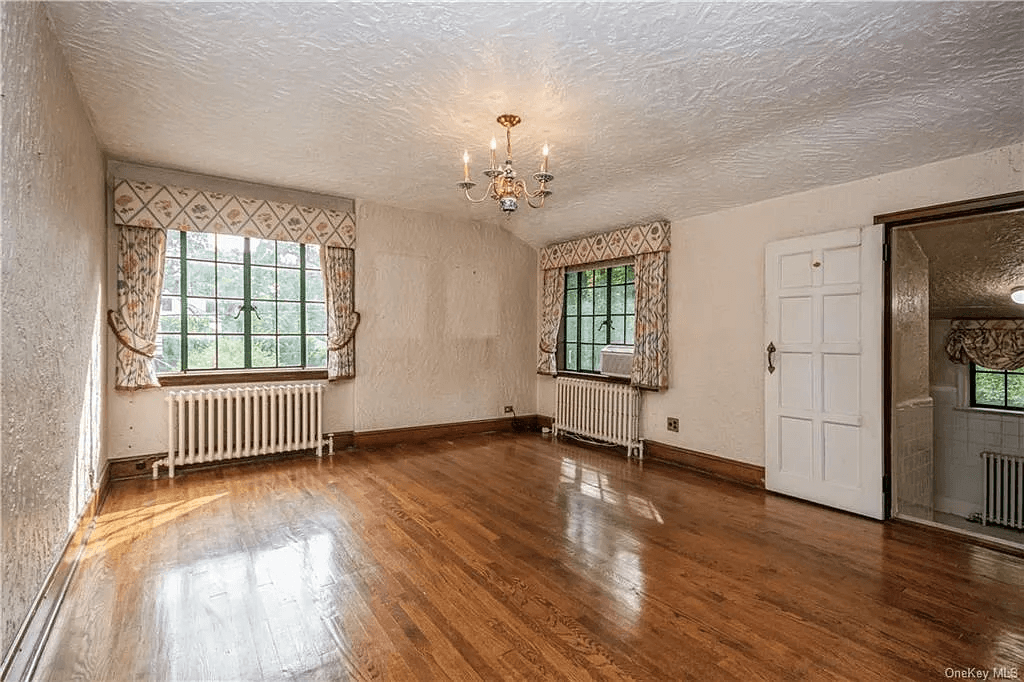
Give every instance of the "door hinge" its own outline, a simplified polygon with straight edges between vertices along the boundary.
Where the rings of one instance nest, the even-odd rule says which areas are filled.
[[[891,490],[891,479],[890,475],[883,475],[882,482],[882,492],[886,495],[890,494]]]
[[[888,262],[890,259],[890,245],[886,242],[882,247],[882,258],[883,262]]]

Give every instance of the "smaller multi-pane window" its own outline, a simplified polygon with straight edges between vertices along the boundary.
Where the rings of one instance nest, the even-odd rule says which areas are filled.
[[[1016,370],[994,370],[985,368],[971,363],[971,383],[972,405],[982,407],[993,407],[1018,410],[1024,410],[1024,368]]]
[[[634,268],[632,264],[566,273],[564,312],[560,348],[561,370],[598,373],[600,364],[600,349],[609,344],[634,345],[635,299]]]
[[[318,246],[245,237],[169,230],[156,359],[159,373],[207,370],[266,368],[321,368],[326,366],[326,315]]]

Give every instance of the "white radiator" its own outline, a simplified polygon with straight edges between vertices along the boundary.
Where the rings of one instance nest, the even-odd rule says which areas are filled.
[[[643,458],[643,446],[640,437],[640,390],[631,386],[573,378],[557,377],[556,382],[556,402],[553,432],[556,437],[560,433],[571,433],[597,440],[625,446],[629,457]]]
[[[202,390],[171,391],[168,395],[168,457],[153,464],[153,477],[157,478],[159,466],[168,466],[169,477],[174,477],[176,466],[311,449],[315,449],[318,457],[323,455],[324,444],[328,444],[333,455],[333,441],[323,435],[322,423],[323,401],[323,385],[318,383],[238,387]]]
[[[985,470],[984,509],[984,523],[1000,525],[1024,529],[1024,457],[1007,455],[990,452],[981,452]]]

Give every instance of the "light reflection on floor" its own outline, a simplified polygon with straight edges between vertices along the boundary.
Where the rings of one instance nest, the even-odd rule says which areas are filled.
[[[311,627],[309,621],[320,621],[323,615],[316,599],[323,587],[345,593],[331,568],[334,564],[334,539],[330,533],[322,533],[289,541],[283,545],[249,552],[244,550],[198,560],[163,571],[160,575],[154,616],[163,623],[191,623],[191,627],[160,628],[181,634],[182,638],[164,642],[162,654],[171,662],[202,658],[229,657],[265,646],[275,647],[275,659],[285,662],[290,671],[311,671],[321,664],[321,656],[335,647],[352,647],[344,629]],[[195,668],[175,673],[184,677]],[[274,633],[267,629],[270,622],[276,624]],[[331,609],[344,602],[332,600]],[[344,580],[358,576],[339,576]]]
[[[594,581],[621,605],[620,611],[626,618],[630,627],[642,616],[643,597],[646,581],[640,542],[630,532],[630,526],[621,522],[621,513],[625,512],[627,520],[631,517],[664,524],[662,516],[657,507],[648,498],[625,491],[615,489],[615,482],[605,471],[572,458],[564,457],[560,462],[560,490],[580,497],[564,505],[565,515],[564,535],[568,542],[583,551],[575,556],[576,562],[603,575]]]

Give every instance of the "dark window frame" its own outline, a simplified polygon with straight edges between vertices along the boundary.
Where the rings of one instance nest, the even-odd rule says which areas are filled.
[[[1009,405],[1009,376],[1024,376],[1024,369],[1016,370],[995,370],[982,367],[971,361],[970,366],[970,407],[1004,410],[1019,412],[1024,412],[1024,406]],[[984,374],[1002,376],[1003,392],[1003,404],[983,403],[977,402],[977,374]]]
[[[163,329],[163,313],[158,330],[158,338],[178,337],[179,370],[157,371],[163,385],[182,385],[223,381],[271,380],[278,378],[315,378],[326,375],[326,333],[309,333],[307,328],[310,305],[324,307],[324,320],[326,316],[325,294],[320,300],[313,300],[307,294],[307,272],[320,271],[319,266],[307,266],[307,245],[238,235],[228,235],[242,238],[242,262],[224,259],[218,249],[218,235],[214,235],[213,256],[189,256],[188,231],[178,231],[176,254],[169,247],[164,261],[176,260],[178,264],[179,281],[176,291],[162,290],[161,298],[177,299],[180,330],[176,331]],[[214,367],[189,367],[189,337],[211,337],[215,340]],[[214,331],[209,332],[189,331],[189,299],[213,302]],[[209,295],[189,294],[188,269],[198,263],[213,266],[213,293]],[[221,264],[242,268],[242,297],[222,295],[218,285]],[[220,367],[219,344],[226,338],[242,338],[243,367]],[[274,298],[256,298],[252,289],[253,271],[257,268],[274,269]],[[218,330],[223,302],[239,303],[240,308],[236,317],[242,317],[242,332]],[[262,338],[274,340],[274,365],[253,365],[253,342]],[[298,333],[281,332],[278,317],[281,303],[298,306]],[[272,304],[274,312],[274,331],[271,335],[253,330],[253,315],[258,314],[260,304],[266,308]],[[252,257],[252,240],[274,243],[274,264],[254,263]],[[298,339],[300,365],[281,364],[281,341],[284,337]],[[282,271],[298,273],[298,298],[284,298],[279,290]],[[298,248],[298,265],[280,264],[278,255],[280,243],[291,244]],[[320,339],[324,348],[323,364],[308,365],[310,339]]]
[[[557,366],[560,373],[577,373],[589,376],[600,376],[599,352],[602,347],[612,344],[633,346],[635,342],[635,270],[633,262],[620,262],[606,265],[596,264],[592,267],[565,273],[563,300],[563,312],[561,317],[557,350]],[[595,290],[599,288],[605,289],[606,308],[603,315],[595,312],[584,314],[582,296],[578,296],[575,313],[569,314],[569,292],[581,292],[585,289]],[[623,289],[623,314],[612,313],[612,289],[619,287]],[[610,340],[614,322],[613,318],[622,318],[624,327],[622,343]],[[612,270],[620,267],[625,268],[625,277],[621,284],[612,284]],[[590,342],[582,341],[584,317],[591,322],[593,328]],[[592,369],[583,369],[583,346],[588,346],[591,350]],[[575,346],[576,367],[569,367],[568,353],[570,346]],[[571,318],[576,321],[574,340],[568,338],[568,323]],[[634,338],[627,334],[629,317],[634,321]],[[594,273],[593,284],[584,285],[586,273]],[[604,335],[605,342],[596,340],[599,327]],[[597,284],[599,271],[604,273],[603,283]],[[577,286],[569,286],[574,277]],[[628,296],[631,288],[634,296]],[[601,325],[596,324],[601,318]]]

